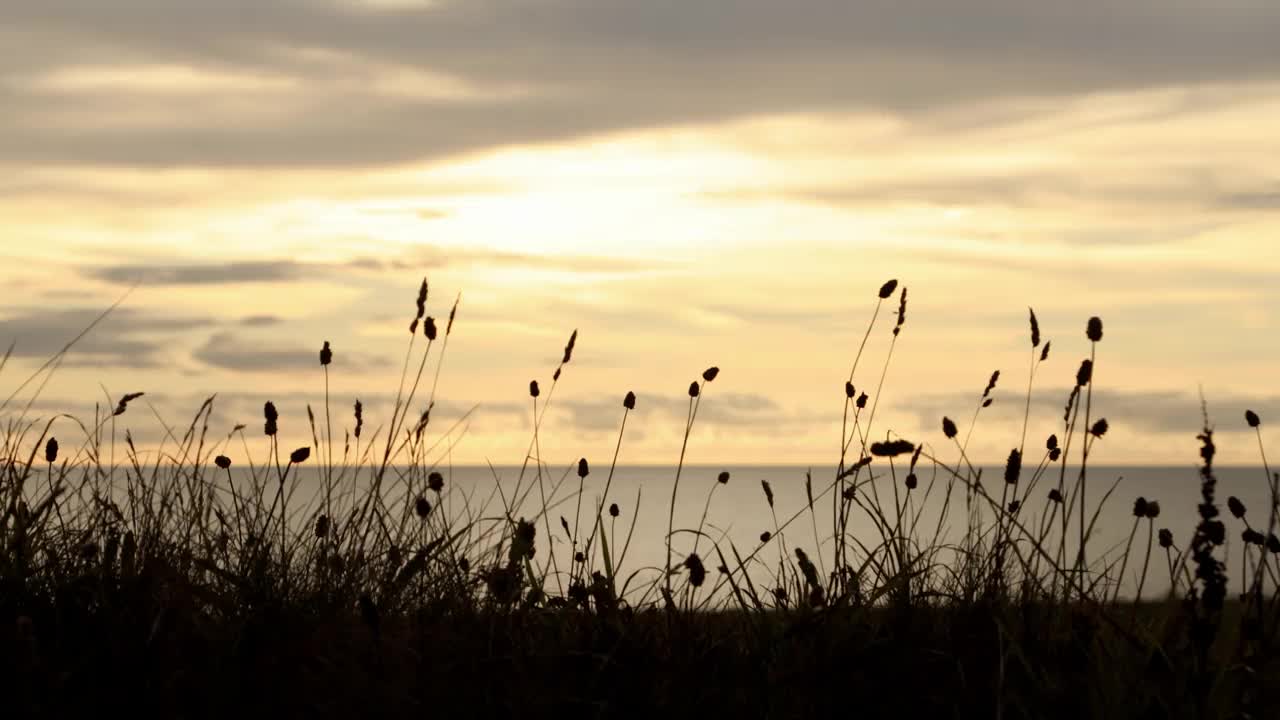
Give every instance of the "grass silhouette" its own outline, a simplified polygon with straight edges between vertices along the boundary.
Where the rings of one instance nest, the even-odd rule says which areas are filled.
[[[210,434],[211,396],[181,432],[166,427],[167,446],[146,466],[126,429],[122,463],[116,463],[116,423],[129,422],[132,392],[92,419],[32,417],[30,408],[74,340],[0,404],[0,672],[14,717],[56,717],[107,710],[170,717],[220,717],[239,712],[286,717],[462,713],[478,716],[624,716],[648,714],[808,717],[840,714],[1015,718],[1098,717],[1271,717],[1279,708],[1280,542],[1277,538],[1277,484],[1257,433],[1271,505],[1254,516],[1233,496],[1224,521],[1215,492],[1213,429],[1206,409],[1201,436],[1201,504],[1198,527],[1182,544],[1158,523],[1159,501],[1137,498],[1129,538],[1119,559],[1089,552],[1097,518],[1117,487],[1087,495],[1089,454],[1109,429],[1091,402],[1103,322],[1090,317],[1084,331],[1092,344],[1065,404],[1062,427],[1040,444],[1027,440],[1036,373],[1051,351],[1032,309],[1026,411],[1001,478],[984,478],[968,458],[967,445],[1001,375],[993,372],[965,429],[944,416],[936,438],[906,439],[874,424],[896,341],[905,326],[907,289],[893,279],[882,286],[844,388],[840,448],[829,478],[806,476],[804,505],[779,509],[768,481],[761,485],[774,525],[749,549],[706,531],[717,486],[732,481],[727,471],[710,483],[697,528],[677,528],[674,519],[688,441],[719,368],[713,365],[690,383],[688,414],[670,500],[663,567],[631,568],[627,562],[641,496],[624,511],[609,495],[631,412],[642,399],[627,391],[603,496],[584,505],[586,458],[559,477],[541,456],[540,429],[579,338],[573,331],[545,394],[536,379],[529,384],[533,429],[520,471],[479,502],[448,484],[436,464],[452,433],[428,434],[439,379],[459,306],[455,299],[442,333],[427,309],[429,285],[422,281],[394,405],[385,426],[375,425],[358,399],[345,426],[330,406],[329,373],[341,369],[341,349],[322,341],[323,414],[307,408],[311,446],[279,448],[281,418],[272,401],[262,407],[266,457],[250,452],[251,429],[240,425],[220,439]],[[858,391],[860,360],[895,292],[898,308],[872,394]],[[1223,545],[1237,531],[1245,545],[1239,595],[1230,595]],[[1154,554],[1172,589],[1161,601],[1140,601]],[[319,491],[299,494],[301,467],[318,466]],[[1123,577],[1139,567],[1136,599],[1122,596]],[[876,537],[859,537],[850,529],[854,516],[865,516]],[[58,419],[78,428],[74,439],[52,437]],[[929,504],[942,508],[935,523],[921,522]],[[13,401],[39,379],[24,408]],[[1250,410],[1244,422],[1257,431],[1263,420]],[[692,550],[680,554],[673,541],[688,537]],[[418,393],[435,362],[425,401]]]

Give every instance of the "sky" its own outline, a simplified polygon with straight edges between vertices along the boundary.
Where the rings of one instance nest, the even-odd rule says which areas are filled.
[[[323,408],[325,378],[316,356],[323,340],[334,347],[329,394],[335,435],[351,425],[351,402],[364,401],[368,425],[385,425],[401,377],[418,283],[429,279],[428,313],[442,320],[461,298],[443,362],[431,427],[451,463],[519,464],[530,442],[530,379],[548,387],[570,332],[580,335],[539,436],[542,456],[553,465],[612,456],[627,390],[639,396],[620,454],[624,464],[673,464],[680,455],[690,383],[712,364],[722,369],[702,401],[686,458],[692,463],[836,464],[845,381],[886,279],[908,287],[907,315],[882,383],[899,296],[882,307],[854,381],[878,400],[875,431],[939,445],[944,414],[967,434],[991,371],[1003,374],[969,441],[973,459],[999,463],[1020,440],[1031,356],[1027,310],[1032,307],[1053,350],[1035,376],[1029,444],[1061,430],[1062,407],[1080,361],[1091,352],[1085,321],[1102,317],[1093,410],[1111,422],[1093,463],[1194,465],[1204,392],[1224,463],[1256,463],[1259,448],[1242,412],[1279,421],[1280,287],[1280,3],[1235,1],[811,0],[378,0],[0,0],[0,343],[14,351],[0,378],[4,398],[117,298],[125,301],[68,354],[31,408],[36,416],[91,413],[127,392],[146,392],[121,421],[148,454],[163,448],[167,426],[184,428],[206,396],[217,393],[210,435],[222,438],[241,422],[258,443],[263,402],[276,402],[287,442],[308,443],[306,407]],[[441,353],[438,341],[426,367],[429,387]],[[24,407],[35,381],[4,412]]]

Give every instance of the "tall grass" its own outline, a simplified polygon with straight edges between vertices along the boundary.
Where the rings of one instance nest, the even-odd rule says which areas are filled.
[[[1033,310],[1024,421],[1000,478],[985,478],[968,457],[968,445],[1001,374],[991,374],[961,441],[955,421],[940,417],[940,437],[907,439],[875,424],[897,341],[906,326],[906,287],[883,283],[843,388],[840,448],[826,476],[807,474],[802,506],[780,509],[768,481],[761,486],[774,525],[749,548],[707,531],[716,490],[730,475],[709,478],[698,527],[675,527],[687,456],[706,389],[721,371],[713,365],[688,387],[689,406],[668,504],[663,566],[631,568],[627,561],[642,498],[614,498],[613,482],[631,413],[644,399],[627,392],[607,477],[596,487],[587,457],[559,470],[541,454],[540,432],[579,336],[573,331],[546,393],[532,380],[529,448],[514,479],[494,473],[493,492],[481,498],[447,480],[444,463],[466,417],[437,432],[431,416],[460,298],[454,300],[442,340],[422,281],[390,418],[369,428],[359,399],[345,424],[331,406],[330,372],[342,372],[342,349],[322,344],[323,433],[308,406],[311,446],[279,448],[283,418],[266,402],[260,427],[210,428],[217,396],[208,397],[183,429],[162,424],[164,439],[147,462],[127,428],[118,449],[117,423],[132,423],[141,392],[110,398],[93,418],[37,417],[30,410],[75,340],[0,404],[0,620],[4,676],[18,685],[10,698],[27,713],[54,715],[97,699],[186,715],[208,714],[274,686],[289,714],[455,708],[507,713],[522,707],[698,710],[700,697],[749,715],[806,715],[842,707],[855,687],[865,708],[1005,716],[1261,717],[1275,710],[1276,644],[1280,616],[1277,476],[1266,465],[1261,418],[1251,410],[1243,420],[1257,435],[1271,505],[1257,529],[1236,497],[1227,502],[1245,545],[1239,598],[1230,598],[1223,549],[1229,535],[1215,493],[1213,428],[1206,408],[1200,442],[1202,495],[1195,534],[1181,543],[1157,524],[1159,502],[1138,497],[1123,553],[1090,552],[1097,519],[1118,488],[1088,495],[1090,455],[1109,429],[1092,400],[1103,323],[1095,316],[1085,324],[1091,352],[1078,369],[1060,428],[1036,451],[1028,441],[1034,380],[1050,353]],[[888,341],[872,395],[857,390],[861,360],[874,338]],[[1154,551],[1171,590],[1161,602],[1143,598]],[[877,336],[881,305],[897,292],[897,321]],[[319,488],[302,488],[299,470],[320,463]],[[433,380],[424,402],[417,391],[429,371]],[[770,684],[798,689],[795,695],[776,695]],[[939,509],[935,522],[922,522],[926,506]],[[1057,486],[1036,492],[1056,468]],[[965,516],[951,516],[962,491]],[[59,694],[79,684],[93,693]]]

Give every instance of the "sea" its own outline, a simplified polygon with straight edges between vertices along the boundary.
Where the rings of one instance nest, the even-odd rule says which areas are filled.
[[[674,567],[696,551],[714,580],[722,556],[733,566],[735,555],[748,561],[753,577],[765,587],[776,581],[782,556],[794,561],[798,548],[826,575],[836,553],[835,497],[838,493],[835,468],[828,464],[808,466],[728,465],[591,467],[583,479],[572,464],[561,467],[509,466],[438,466],[445,485],[440,495],[426,488],[429,468],[389,468],[379,495],[403,528],[422,521],[417,537],[427,539],[447,526],[474,525],[473,538],[503,530],[509,518],[529,518],[536,523],[537,562],[565,573],[576,550],[584,550],[596,516],[621,578],[631,578],[630,588],[643,588],[667,566],[667,527],[673,528],[671,554]],[[885,465],[861,471],[847,523],[846,548],[874,548],[882,543],[883,528],[904,528],[921,548],[960,541],[968,521],[967,507],[988,524],[996,518],[995,508],[1017,499],[1022,504],[1015,516],[1020,528],[1012,531],[1022,553],[1033,555],[1032,538],[1044,538],[1041,547],[1054,554],[1062,536],[1060,516],[1048,496],[1061,480],[1068,491],[1077,486],[1080,468],[1024,469],[1016,487],[1005,483],[1003,467],[976,467],[986,498],[968,492],[964,483],[948,481],[948,473],[922,465],[916,470],[915,489],[909,489],[905,468]],[[1170,588],[1170,565],[1189,544],[1199,520],[1204,488],[1198,466],[1090,466],[1084,482],[1088,537],[1085,556],[1092,567],[1111,564],[1113,577],[1126,547],[1132,547],[1119,590],[1122,597],[1133,597],[1141,581],[1144,599],[1165,596]],[[1241,588],[1245,557],[1241,533],[1247,526],[1268,532],[1270,487],[1264,467],[1215,467],[1214,503],[1227,527],[1227,544],[1219,550],[1235,592]],[[295,522],[312,522],[321,508],[326,471],[312,464],[289,478],[289,511]],[[373,476],[367,468],[359,474],[334,468],[332,483],[338,508],[352,507],[369,487]],[[1134,518],[1136,499],[1159,503],[1158,518]],[[1078,512],[1067,529],[1067,556],[1074,559],[1079,535]],[[424,522],[409,510],[420,495],[433,506]],[[1247,510],[1240,520],[1227,511],[1228,497],[1237,497]],[[1159,529],[1170,530],[1175,547],[1166,552],[1157,542]],[[242,491],[247,485],[247,470],[234,469],[231,476]],[[937,563],[954,562],[954,555],[938,554]],[[274,485],[264,487],[269,501]],[[1256,562],[1256,547],[1248,562]]]

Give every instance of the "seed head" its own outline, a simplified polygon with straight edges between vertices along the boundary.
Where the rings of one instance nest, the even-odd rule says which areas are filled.
[[[574,558],[575,562],[580,563],[585,563],[585,554],[581,551],[575,551]]]
[[[1055,434],[1051,434],[1046,442],[1046,446],[1047,450],[1051,451],[1059,447],[1059,442],[1058,438]]]
[[[721,484],[727,484],[730,479],[730,473],[727,471],[723,471],[718,474],[717,481]]]
[[[314,531],[315,537],[320,538],[324,538],[328,535],[330,521],[326,515],[321,514],[317,518]]]
[[[636,395],[630,391],[625,396],[623,404],[627,410],[634,410],[636,405]]]
[[[328,366],[332,361],[332,353],[329,341],[324,341],[319,357],[321,366]]]
[[[1108,423],[1104,417],[1095,422],[1090,431],[1092,435],[1099,438],[1106,434],[1109,427]]]
[[[856,391],[855,387],[852,383],[847,381],[844,386],[845,394],[848,399],[852,399],[855,397]]]
[[[1260,426],[1260,417],[1252,410],[1246,410],[1245,417],[1247,424],[1252,428],[1256,428]]]
[[[1063,497],[1061,491],[1056,488],[1049,490],[1048,497],[1051,502],[1058,503],[1063,503]]]
[[[358,440],[361,436],[363,421],[363,406],[360,400],[356,399],[354,406],[354,413],[356,424],[354,435]]]
[[[1100,318],[1095,316],[1090,318],[1088,322],[1086,334],[1089,340],[1093,342],[1098,342],[1102,339],[1103,331],[1102,322]]]
[[[290,456],[290,462],[294,464],[300,464],[304,462],[309,458],[311,450],[309,447],[300,447],[293,451]]]
[[[720,371],[718,367],[712,366],[705,370],[702,375],[704,381],[711,382],[715,380]]]
[[[763,491],[764,491],[768,505],[772,508],[774,505],[774,497],[770,483],[766,480],[762,479],[761,482]]]
[[[1008,512],[1011,514],[1016,514],[1020,509],[1021,505],[1020,501],[1014,500],[1009,503],[1008,508]]]
[[[1173,541],[1172,532],[1166,528],[1161,528],[1158,533],[1159,543],[1160,547],[1168,549],[1172,547]]]
[[[617,503],[612,503],[609,508],[609,512],[610,516],[615,518],[619,516],[620,512],[620,509]]]
[[[694,587],[699,587],[704,583],[706,576],[706,572],[700,557],[696,554],[690,554],[685,560],[683,564],[689,571],[690,584]]]
[[[56,439],[52,437],[46,442],[45,451],[45,458],[48,463],[52,463],[56,462],[58,455],[59,445]]]
[[[222,470],[230,469],[232,462],[230,458],[224,455],[218,455],[215,459],[215,465]]]
[[[1016,484],[1020,477],[1022,462],[1021,452],[1015,448],[1010,453],[1007,460],[1004,478],[1007,484]]]
[[[1061,449],[1054,447],[1049,453],[1049,458],[1050,462],[1056,462],[1061,456]]]
[[[1230,496],[1227,501],[1228,509],[1235,518],[1239,519],[1244,517],[1246,513],[1246,509],[1242,502],[1235,496]]]
[[[691,398],[695,398],[699,396],[700,392],[700,388],[697,382],[694,382],[689,385],[688,393]]]
[[[585,458],[581,458],[578,464],[577,473],[580,478],[585,478],[589,473],[589,467],[588,462]]]
[[[1031,341],[1033,348],[1038,347],[1041,341],[1040,330],[1037,319],[1033,309],[1029,307],[1030,319],[1030,323]]]
[[[1262,546],[1266,544],[1266,537],[1259,532],[1250,528],[1246,528],[1242,533],[1242,540],[1247,544],[1252,544]]]
[[[886,299],[890,297],[896,289],[898,285],[898,281],[895,279],[891,279],[882,285],[879,291],[879,299]]]
[[[915,473],[909,473],[906,477],[904,482],[907,489],[912,490],[916,489],[918,485],[918,481],[917,477]]]
[[[536,398],[540,396],[540,390],[538,384],[536,380],[531,380],[529,387],[529,392],[531,397]]]
[[[1142,497],[1138,497],[1135,501],[1133,509],[1133,515],[1138,518],[1142,518],[1146,517],[1148,506],[1147,500]]]
[[[1093,364],[1091,360],[1084,359],[1077,373],[1076,380],[1076,387],[1082,387],[1086,386],[1090,383],[1092,376]]]
[[[864,392],[859,395],[855,403],[855,404],[858,409],[865,409],[869,398],[867,394]]]
[[[872,456],[885,457],[895,457],[904,454],[908,454],[914,452],[915,446],[911,442],[904,440],[895,440],[893,441],[872,443],[870,449]]]
[[[437,493],[441,492],[444,486],[444,479],[442,474],[437,471],[429,472],[427,484],[429,489]]]
[[[992,374],[983,392],[982,397],[987,398],[990,393],[996,386],[1001,374],[999,370],[995,370]]]
[[[576,343],[578,335],[578,331],[575,329],[572,333],[565,347],[563,355],[562,364],[567,364],[570,362]]]
[[[423,322],[424,332],[424,336],[430,341],[434,341],[438,335],[438,330],[435,321],[433,317],[426,317]]]
[[[425,519],[431,511],[432,507],[430,502],[423,496],[418,496],[415,502],[415,512],[418,517]]]
[[[1041,351],[1039,361],[1044,362],[1050,354],[1051,341],[1046,341]]]
[[[417,312],[416,317],[420,319],[423,315],[425,311],[425,305],[428,295],[428,280],[424,277],[418,292],[416,303]]]
[[[264,431],[267,436],[273,436],[277,434],[278,429],[277,425],[278,417],[278,413],[273,402],[269,401],[264,404]]]
[[[1273,532],[1267,536],[1266,544],[1267,548],[1270,552],[1280,554],[1280,539]]]
[[[898,312],[898,318],[895,326],[893,330],[893,335],[898,336],[905,321],[907,294],[907,289],[904,285],[900,294],[900,302]]]
[[[763,544],[769,542],[772,537],[771,533],[768,531],[763,531],[759,537],[760,542]]]
[[[1149,500],[1147,506],[1147,510],[1146,517],[1153,520],[1158,518],[1160,514],[1160,506],[1157,500]]]
[[[113,413],[114,416],[118,416],[123,414],[126,412],[128,404],[144,395],[142,392],[136,392],[134,393],[128,393],[121,397]]]
[[[942,428],[945,436],[949,439],[953,439],[957,436],[958,432],[957,426],[955,424],[950,418],[944,416],[942,423]]]

